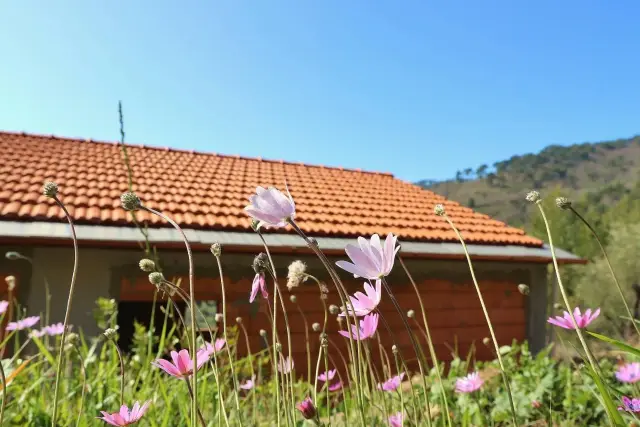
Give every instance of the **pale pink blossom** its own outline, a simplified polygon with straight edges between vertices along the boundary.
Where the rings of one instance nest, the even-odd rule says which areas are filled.
[[[337,381],[336,383],[329,385],[328,390],[331,392],[337,391],[341,389],[343,385],[341,381]]]
[[[163,359],[157,359],[151,364],[163,370],[168,374],[177,378],[182,378],[190,376],[193,372],[193,365],[191,357],[187,349],[183,349],[178,352],[172,351],[170,352],[173,363]],[[210,354],[206,351],[201,350],[197,352],[197,368],[198,370],[210,359]]]
[[[243,383],[239,385],[239,388],[245,390],[249,390],[253,388],[254,389],[256,376],[255,375],[251,375],[253,376],[249,379],[248,379]]]
[[[459,378],[456,380],[455,391],[461,393],[471,393],[481,388],[484,382],[480,377],[478,373],[474,372],[462,378]]]
[[[0,314],[4,314],[6,311],[9,305],[9,302],[4,300],[0,301]]]
[[[583,315],[579,307],[575,307],[573,314],[578,327],[581,329],[586,327],[594,320],[598,317],[600,313],[600,308],[596,309],[592,314],[592,309],[587,309]],[[565,329],[576,329],[570,315],[568,311],[564,311],[563,317],[557,316],[555,318],[551,317],[548,319],[548,323],[561,327]]]
[[[288,223],[288,221],[295,218],[295,204],[290,194],[286,196],[280,191],[272,187],[266,189],[257,186],[256,193],[249,198],[250,204],[244,208],[247,214],[259,222],[258,226],[262,226],[278,228],[283,227]]]
[[[324,372],[319,375],[318,376],[318,380],[323,382],[332,381],[335,376],[337,371],[338,370],[335,369]]]
[[[375,280],[388,275],[392,270],[394,263],[396,254],[400,247],[396,247],[397,237],[390,233],[386,238],[384,246],[381,243],[380,237],[376,234],[371,237],[370,241],[362,237],[358,238],[358,246],[351,244],[346,245],[345,251],[352,262],[342,261],[335,262],[337,266],[351,273],[356,277],[360,277],[371,280]]]
[[[389,426],[392,427],[402,427],[403,423],[403,416],[402,412],[396,412],[398,413],[389,416],[388,418]]]
[[[349,296],[350,303],[347,303],[348,308],[338,315],[344,317],[348,315],[365,316],[375,310],[381,300],[382,293],[381,286],[381,280],[377,279],[375,288],[369,283],[365,281],[364,286],[365,294],[359,291],[354,294],[354,296]]]
[[[282,355],[280,355],[280,359],[277,367],[279,372],[284,374],[288,374],[292,371],[294,367],[294,361],[287,356],[285,359]]]
[[[405,375],[404,371],[398,375],[394,376],[387,380],[383,383],[377,385],[377,389],[379,390],[388,391],[394,391],[398,389]]]
[[[378,324],[379,316],[376,312],[365,316],[359,323],[358,329],[353,325],[349,324],[349,331],[338,331],[338,333],[347,338],[350,336],[354,339],[358,340],[364,340],[370,338],[375,334]]]
[[[46,326],[43,328],[45,333],[50,336],[52,336],[61,335],[64,331],[64,324],[60,322],[58,323]],[[71,329],[71,326],[69,326],[68,329]]]
[[[620,366],[615,374],[616,377],[619,381],[627,383],[634,383],[640,380],[640,363],[634,362]]]
[[[120,411],[115,413],[110,414],[104,411],[101,412],[103,416],[98,418],[113,426],[128,426],[137,423],[144,415],[148,409],[152,401],[148,400],[141,407],[139,402],[136,401],[130,411],[126,405],[122,405]]]
[[[312,419],[316,417],[317,411],[314,404],[310,397],[306,397],[301,403],[296,404],[296,409],[299,410],[305,419]]]
[[[205,342],[204,346],[199,349],[199,351],[201,351],[206,352],[209,357],[210,357],[215,353],[217,353],[221,351],[224,347],[226,343],[225,339],[221,338],[219,338],[215,340],[214,344],[208,343],[210,342]]]
[[[6,330],[10,331],[15,330],[22,330],[28,328],[30,328],[40,321],[40,316],[33,316],[18,320],[15,322],[9,322],[7,325]]]
[[[256,273],[253,280],[252,287],[250,295],[249,302],[252,303],[255,299],[259,289],[261,292],[264,299],[268,298],[268,293],[266,289],[266,284],[265,277],[263,273]]]

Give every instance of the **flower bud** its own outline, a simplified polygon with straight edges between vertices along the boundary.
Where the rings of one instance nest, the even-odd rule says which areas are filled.
[[[434,208],[434,212],[437,216],[441,216],[445,215],[446,212],[444,206],[441,204],[436,204]]]
[[[264,253],[260,252],[254,259],[252,266],[256,274],[264,273],[267,269],[268,263],[268,256]]]
[[[308,396],[301,403],[296,404],[296,408],[301,412],[302,416],[306,419],[314,419],[317,413],[316,409],[312,401]]]
[[[414,318],[415,314],[414,310],[409,310],[407,313],[407,317],[410,318]]]
[[[160,284],[165,280],[163,274],[159,272],[153,272],[149,274],[149,280],[151,284],[156,285],[156,286]]]
[[[339,309],[336,305],[332,304],[329,307],[329,312],[334,315],[338,314],[339,310]]]
[[[8,291],[12,291],[15,289],[16,281],[15,277],[11,275],[5,277],[5,281],[7,284]]]
[[[111,340],[115,339],[116,335],[116,331],[115,330],[111,328],[107,328],[103,333],[103,335],[107,340]]]
[[[221,255],[222,248],[220,243],[217,242],[212,244],[210,250],[212,254],[216,257],[220,257]]]
[[[15,251],[9,251],[5,253],[5,255],[6,259],[11,260],[17,260],[23,258],[23,256],[19,253]]]
[[[141,270],[145,272],[150,272],[148,273],[155,271],[155,262],[149,259],[141,259],[139,262],[139,266]]]
[[[275,347],[275,351],[279,353],[280,352],[282,351],[282,347],[281,343],[277,342],[279,343],[276,343],[274,347]]]
[[[532,191],[528,192],[525,198],[528,201],[534,203],[538,203],[541,201],[541,197],[539,192],[534,190]]]
[[[266,337],[267,333],[266,330],[262,329],[261,328],[259,332],[260,336],[265,337]]]
[[[221,322],[223,319],[223,314],[221,313],[216,313],[215,316],[215,321],[217,322]]]
[[[555,201],[558,208],[564,209],[568,209],[572,207],[572,203],[568,198],[564,197],[557,197]]]
[[[523,295],[529,295],[530,291],[530,289],[528,285],[524,284],[519,284],[518,287],[518,291]]]
[[[51,181],[49,181],[44,183],[43,188],[43,194],[47,197],[52,198],[56,197],[59,189],[56,183]]]
[[[488,337],[484,337],[482,341],[482,342],[485,346],[489,346],[491,342],[490,338]]]
[[[139,209],[141,205],[141,201],[135,193],[131,192],[126,192],[121,195],[120,200],[121,198],[121,204],[124,209],[130,211],[134,211]]]
[[[290,295],[290,298],[289,298],[292,303],[296,303],[297,299],[296,295]]]
[[[312,328],[314,332],[319,332],[321,329],[321,325],[317,322],[315,322],[312,324]]]
[[[396,345],[394,345],[396,344],[392,345],[392,350],[393,354],[397,354],[398,353],[398,349]]]
[[[237,317],[236,318],[236,322],[239,324],[243,323],[242,322],[242,318],[239,316]]]

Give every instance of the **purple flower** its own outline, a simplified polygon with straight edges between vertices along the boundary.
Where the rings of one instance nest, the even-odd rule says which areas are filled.
[[[353,314],[356,316],[363,316],[372,312],[377,306],[380,303],[382,294],[381,287],[381,280],[377,279],[375,288],[369,283],[365,281],[364,286],[365,294],[359,291],[354,294],[354,296],[349,296],[350,304],[347,304],[349,315]],[[347,317],[347,309],[338,315],[342,317]]]
[[[594,320],[598,317],[600,313],[600,308],[596,309],[592,314],[592,309],[587,309],[583,315],[581,312],[579,307],[575,307],[573,315],[577,324],[580,329],[584,328],[590,324]],[[568,311],[564,311],[564,317],[557,316],[554,318],[550,317],[548,320],[548,323],[561,327],[565,329],[575,329],[574,324]]]
[[[224,347],[226,343],[225,339],[221,338],[219,338],[215,340],[214,344],[208,343],[210,342],[205,342],[204,346],[199,349],[199,352],[205,352],[210,358],[214,353],[218,353]]]
[[[287,356],[285,359],[282,355],[280,355],[280,359],[277,367],[279,372],[285,374],[289,374],[292,370],[294,367],[294,361]]]
[[[337,369],[333,369],[318,375],[318,380],[324,382],[330,381],[334,378],[337,371],[335,370]]]
[[[481,388],[484,382],[480,377],[478,373],[474,372],[462,378],[459,378],[456,380],[455,391],[461,393],[471,393]]]
[[[404,371],[400,374],[390,378],[383,383],[377,385],[377,389],[379,390],[388,391],[394,391],[398,389],[405,375]]]
[[[329,385],[328,390],[331,392],[337,391],[341,389],[342,387],[343,386],[341,381],[337,381],[336,383]]]
[[[312,400],[307,396],[303,401],[297,404],[296,407],[302,414],[305,419],[311,419],[315,418],[317,412]]]
[[[0,301],[0,314],[4,314],[6,311],[9,305],[9,302],[4,300]]]
[[[239,388],[244,390],[248,390],[252,389],[255,385],[255,381],[256,377],[255,375],[252,375],[252,377],[242,384],[239,385]]]
[[[263,187],[257,187],[256,193],[249,198],[250,204],[244,208],[248,215],[259,221],[258,226],[276,227],[277,228],[283,227],[287,224],[288,220],[295,218],[295,204],[290,194],[287,189],[288,197],[275,188],[264,189]]]
[[[389,426],[392,427],[402,427],[403,423],[403,416],[402,412],[396,412],[398,413],[389,416],[388,418]]]
[[[623,395],[622,400],[623,406],[618,407],[618,411],[623,411],[635,413],[640,413],[640,398],[635,398],[631,399]]]
[[[254,278],[250,295],[249,302],[252,303],[255,299],[259,289],[261,292],[264,299],[268,298],[268,293],[266,289],[265,277],[263,273],[257,273]]]
[[[18,320],[15,322],[9,322],[7,325],[6,330],[10,331],[15,330],[22,330],[27,328],[31,328],[34,325],[39,322],[40,316],[33,316]]]
[[[349,325],[350,331],[338,331],[338,333],[347,338],[351,335],[352,338],[356,340],[363,340],[367,339],[371,337],[375,334],[378,324],[379,315],[375,313],[365,316],[360,322],[358,331],[354,325]]]
[[[620,366],[615,375],[617,379],[621,382],[630,383],[634,383],[640,380],[640,363],[636,362]]]
[[[372,280],[378,279],[389,274],[393,267],[396,254],[400,247],[396,245],[397,238],[392,234],[388,235],[383,246],[378,235],[374,234],[369,241],[362,237],[358,238],[359,247],[351,244],[346,245],[345,251],[352,262],[342,261],[337,261],[335,265],[351,273],[356,277],[360,277]]]
[[[122,405],[120,411],[112,414],[102,411],[101,412],[103,416],[97,418],[103,420],[107,423],[114,426],[127,426],[138,422],[144,415],[148,409],[152,401],[148,400],[141,407],[139,402],[136,400],[130,412],[126,405]]]
[[[60,322],[58,323],[47,326],[44,327],[43,330],[47,335],[52,336],[61,335],[64,331],[64,324]],[[72,329],[70,325],[68,329]]]

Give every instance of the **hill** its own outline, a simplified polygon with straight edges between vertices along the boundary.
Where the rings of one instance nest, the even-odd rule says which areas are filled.
[[[492,167],[483,164],[476,168],[467,168],[457,172],[454,179],[442,181],[421,180],[418,184],[435,192],[516,226],[522,226],[528,223],[530,205],[524,202],[524,196],[530,189],[536,189],[542,192],[560,187],[569,196],[575,199],[580,198],[601,206],[590,206],[597,211],[603,211],[608,204],[616,202],[636,191],[636,184],[640,179],[640,135],[631,138],[593,143],[586,143],[567,146],[551,145],[536,154],[518,155],[496,163]]]

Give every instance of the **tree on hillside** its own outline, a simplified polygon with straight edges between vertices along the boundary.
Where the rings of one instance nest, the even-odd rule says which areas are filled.
[[[480,166],[479,166],[476,171],[476,176],[480,179],[484,178],[486,174],[488,169],[488,165],[484,164]]]

